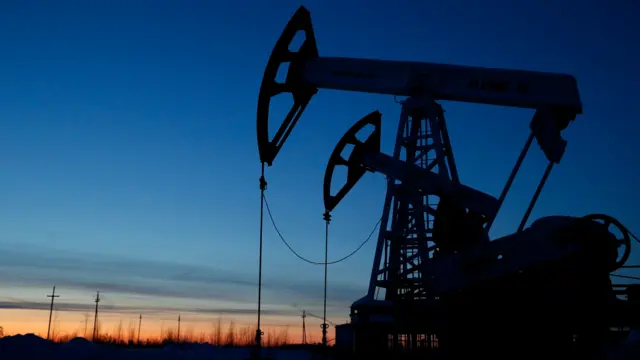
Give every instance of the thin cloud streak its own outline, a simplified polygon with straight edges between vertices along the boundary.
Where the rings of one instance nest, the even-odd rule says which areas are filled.
[[[166,262],[131,259],[100,255],[64,252],[46,249],[26,249],[4,248],[0,243],[0,284],[15,285],[49,286],[54,283],[58,286],[93,292],[97,290],[106,292],[170,298],[214,301],[219,300],[247,304],[255,302],[256,290],[257,285],[255,275],[218,269],[212,267],[188,265]],[[322,307],[323,284],[317,282],[280,278],[270,280],[264,286],[264,299],[271,303],[283,305],[291,304],[292,299],[310,308]],[[328,298],[331,308],[341,308],[346,313],[350,304],[364,294],[363,287],[331,281]]]
[[[217,315],[256,315],[258,311],[250,309],[228,308],[195,308],[173,307],[127,306],[104,305],[99,307],[103,312],[118,313],[137,313],[151,314],[174,313],[191,313]],[[46,302],[22,301],[0,301],[0,309],[13,310],[50,310],[50,303]],[[55,302],[55,311],[84,312],[92,311],[95,306],[88,304],[82,304],[59,302]],[[288,316],[298,315],[296,311],[288,311],[269,309],[262,309],[263,315]]]

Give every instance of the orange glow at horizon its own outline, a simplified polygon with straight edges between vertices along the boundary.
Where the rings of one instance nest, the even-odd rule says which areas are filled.
[[[255,333],[256,319],[254,315],[206,315],[194,313],[179,314],[181,318],[180,327],[181,337],[186,336],[196,341],[203,336],[207,342],[215,332],[216,324],[220,321],[223,340],[232,321],[236,332],[249,331],[253,339]],[[49,310],[0,309],[0,324],[4,329],[5,336],[11,335],[32,333],[45,338],[49,319]],[[51,323],[51,337],[74,335],[80,337],[91,338],[94,324],[94,312],[54,311]],[[262,327],[265,341],[268,336],[281,337],[286,333],[287,343],[300,343],[302,336],[302,318],[295,316],[268,316],[262,315]],[[138,336],[139,315],[131,313],[104,312],[98,314],[100,333],[114,336],[118,333],[117,329],[121,324],[123,340]],[[141,342],[148,339],[159,340],[168,330],[176,332],[178,325],[178,314],[165,314],[159,315],[143,314],[140,335]],[[312,321],[306,320],[307,343],[319,342],[321,337],[320,321]],[[331,327],[327,338],[332,339],[335,331]]]

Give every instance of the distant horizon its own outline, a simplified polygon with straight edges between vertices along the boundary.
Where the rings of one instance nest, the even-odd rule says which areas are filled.
[[[55,309],[73,312],[94,312],[96,291],[100,291],[100,309],[129,316],[141,314],[155,316],[168,313],[179,314],[193,313],[199,316],[235,316],[255,322],[257,313],[256,290],[257,280],[255,274],[218,269],[214,266],[190,265],[167,261],[150,261],[78,252],[57,250],[52,247],[46,247],[46,255],[36,249],[16,245],[6,246],[0,243],[0,262],[6,269],[3,273],[4,288],[0,294],[0,309],[27,310],[48,310],[53,283],[56,287]],[[322,282],[314,284],[304,280],[292,280],[264,281],[262,315],[289,319],[299,317],[302,309],[322,314],[322,306],[317,301],[323,294]],[[337,323],[348,319],[349,307],[354,300],[362,296],[360,292],[336,280],[333,284],[335,289],[328,304],[328,319]],[[285,294],[291,294],[293,301],[282,303],[278,298]],[[32,272],[33,268],[49,270]]]
[[[220,319],[223,335],[227,333],[232,323],[236,333],[249,330],[255,337],[255,316],[244,316],[206,315],[195,313],[182,313],[180,323],[181,335],[198,338],[202,333],[209,339]],[[47,333],[49,310],[16,310],[9,312],[5,309],[0,309],[1,326],[5,336],[33,334],[45,338]],[[51,337],[63,337],[73,335],[91,340],[93,329],[94,312],[83,313],[60,310],[56,310],[53,316],[51,328]],[[162,316],[143,314],[140,339],[144,341],[149,340],[157,341],[166,338],[168,332],[176,333],[178,325],[178,314],[174,319],[170,319],[168,313]],[[124,316],[120,313],[114,313],[107,310],[99,312],[99,328],[102,335],[115,336],[119,325],[122,325],[123,333],[127,334],[129,328],[133,328],[137,339],[139,315]],[[263,314],[263,330],[265,334],[281,334],[286,331],[288,343],[301,343],[302,333],[302,319],[299,315],[296,323],[278,323],[282,319]],[[307,342],[310,343],[309,339],[321,340],[320,320],[307,318],[306,322]],[[85,337],[85,314],[87,322],[87,332]],[[11,321],[12,317],[20,318],[18,321]],[[333,339],[334,335],[329,335],[329,339]],[[330,327],[330,334],[334,331]]]

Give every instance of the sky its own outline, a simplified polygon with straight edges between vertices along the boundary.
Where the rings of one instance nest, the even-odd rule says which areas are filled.
[[[529,221],[548,215],[609,214],[638,234],[639,172],[637,101],[640,92],[638,3],[631,0],[607,1],[510,1],[506,0],[429,2],[321,1],[64,1],[55,2],[7,1],[0,3],[0,164],[4,175],[0,179],[0,321],[6,332],[46,332],[49,294],[53,285],[57,286],[56,324],[64,331],[83,331],[85,314],[91,314],[96,291],[100,291],[105,323],[129,322],[144,314],[143,337],[175,323],[178,314],[197,331],[206,329],[219,317],[245,325],[255,324],[260,191],[260,166],[255,135],[257,97],[266,62],[285,24],[302,3],[311,11],[320,55],[417,61],[566,73],[576,76],[585,111],[563,134],[569,145],[560,165],[554,169]],[[327,160],[338,140],[358,119],[376,109],[383,113],[383,152],[391,153],[401,107],[390,96],[319,90],[271,168],[267,168],[267,199],[279,230],[298,253],[314,261],[322,261],[324,246],[322,183]],[[443,101],[461,182],[498,197],[528,135],[531,110]],[[322,314],[323,267],[303,263],[287,250],[266,218],[263,273],[265,328],[290,325],[290,334],[300,334],[300,308]],[[383,174],[368,174],[336,209],[330,226],[329,260],[349,254],[369,234],[381,215],[385,186]],[[366,294],[375,245],[371,240],[353,258],[329,267],[328,318],[337,324],[348,319],[350,303]],[[537,145],[530,153],[491,231],[492,239],[515,231],[547,163]],[[308,319],[308,328],[318,340],[321,320]],[[640,251],[635,249],[628,263],[640,263]],[[271,117],[276,127],[282,115]]]

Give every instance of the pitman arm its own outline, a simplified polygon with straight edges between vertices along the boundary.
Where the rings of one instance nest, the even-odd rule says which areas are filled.
[[[456,193],[458,197],[465,206],[469,210],[483,214],[489,218],[493,218],[496,214],[498,209],[498,200],[494,197],[465,185],[444,180],[442,177],[420,166],[403,161],[399,161],[388,155],[381,153],[367,153],[363,159],[363,165],[370,171],[380,173],[393,179],[405,182],[411,182],[416,185],[419,189],[426,191],[430,191],[430,194],[441,196],[449,193]]]
[[[454,192],[458,195],[465,207],[478,212],[492,219],[498,211],[498,200],[489,195],[464,185],[444,180],[436,174],[420,166],[395,159],[380,152],[381,122],[381,113],[375,110],[360,120],[350,129],[346,133],[336,146],[329,160],[325,174],[324,183],[324,202],[326,211],[332,211],[367,171],[377,172],[403,182],[410,182],[420,190],[429,191],[430,195],[442,196]],[[347,181],[334,196],[331,191],[333,176],[336,167],[341,165],[348,166]],[[373,126],[374,130],[364,142],[358,140],[356,134],[367,126]],[[341,154],[348,144],[354,145],[352,152],[348,159],[344,159]]]

